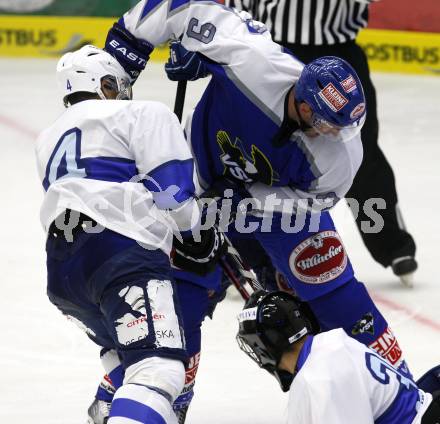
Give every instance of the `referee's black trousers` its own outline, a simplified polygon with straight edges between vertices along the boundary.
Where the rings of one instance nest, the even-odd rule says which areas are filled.
[[[405,229],[397,205],[397,196],[394,175],[391,167],[378,144],[378,125],[375,89],[370,78],[368,62],[365,53],[354,41],[332,45],[317,46],[290,44],[284,44],[297,57],[306,64],[321,56],[338,56],[348,61],[356,70],[363,85],[367,104],[367,118],[361,134],[364,151],[364,156],[362,164],[346,197],[356,199],[359,203],[359,212],[356,222],[364,242],[374,259],[385,267],[390,265],[392,260],[404,256],[415,256],[416,247],[413,238]],[[361,223],[366,221],[375,224],[363,211],[363,206],[369,198],[383,198],[386,203],[386,209],[377,211],[384,218],[384,228],[378,233],[367,233],[361,230]]]

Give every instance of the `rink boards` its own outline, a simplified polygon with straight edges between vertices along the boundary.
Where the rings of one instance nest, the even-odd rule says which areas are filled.
[[[43,16],[10,16],[0,15],[0,56],[9,57],[56,57],[68,51],[74,50],[86,44],[104,45],[106,35],[108,30],[114,22],[114,18],[65,17]],[[366,29],[361,32],[358,38],[359,44],[363,47],[367,54],[371,68],[376,71],[440,75],[440,33],[427,33]],[[165,61],[168,55],[167,46],[155,49],[151,60],[158,61]]]

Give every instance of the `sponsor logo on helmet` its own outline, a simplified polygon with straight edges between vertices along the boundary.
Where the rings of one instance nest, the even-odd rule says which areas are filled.
[[[356,106],[354,108],[350,114],[350,118],[353,119],[355,119],[363,115],[364,112],[366,107],[365,108],[365,103],[361,102],[363,103],[360,103]]]
[[[344,272],[347,264],[347,256],[341,240],[337,232],[330,230],[328,231],[323,231],[305,240],[296,247],[292,252],[289,259],[289,264],[292,271],[296,278],[305,283],[314,284],[319,284],[328,282],[336,278]]]
[[[308,331],[306,327],[300,330],[300,331],[293,335],[294,336],[289,337],[288,342],[291,344],[295,343],[297,341],[301,338],[307,335]]]
[[[337,112],[341,110],[348,102],[348,99],[342,95],[332,83],[328,83],[318,94],[321,98],[329,107],[332,111]]]
[[[402,352],[397,340],[389,327],[380,335],[381,336],[368,346],[390,362],[393,366],[399,365],[402,359]]]
[[[245,309],[240,312],[238,316],[238,320],[241,324],[241,322],[255,320],[256,318],[257,311],[257,307],[255,307],[251,308]]]
[[[356,81],[352,75],[349,75],[349,77],[342,81],[341,84],[343,88],[346,93],[349,93],[357,89]]]
[[[374,329],[374,318],[371,312],[365,314],[356,324],[353,328],[352,331],[352,335],[357,335],[367,333],[374,335],[375,330]]]

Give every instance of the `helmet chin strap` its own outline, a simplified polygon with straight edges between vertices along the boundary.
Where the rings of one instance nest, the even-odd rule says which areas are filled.
[[[285,97],[284,104],[284,113],[283,120],[278,130],[274,136],[272,140],[272,145],[276,147],[282,147],[288,143],[291,135],[297,130],[299,129],[299,125],[297,121],[290,118],[288,113],[289,97],[293,87],[287,92]]]
[[[290,118],[288,111],[289,107],[289,98],[291,93],[295,86],[293,86],[288,92],[285,98],[284,105],[284,115],[283,120],[280,126],[278,132],[274,136],[272,140],[273,146],[278,147],[282,147],[287,144],[292,134],[299,129],[300,131],[304,132],[313,128],[303,120],[299,112],[298,105],[299,104],[295,98],[294,101],[294,105],[298,120]]]
[[[299,103],[295,98],[294,100],[294,105],[296,113],[298,117],[298,122],[299,128],[302,132],[306,132],[308,130],[313,129],[313,126],[312,126],[302,119],[299,109]]]

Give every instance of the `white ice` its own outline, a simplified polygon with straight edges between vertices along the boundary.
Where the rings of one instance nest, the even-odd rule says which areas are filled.
[[[86,411],[102,374],[97,349],[75,326],[65,320],[46,298],[44,236],[38,217],[43,192],[37,177],[33,148],[36,134],[55,119],[63,110],[55,83],[55,60],[1,60],[0,65],[0,132],[1,136],[0,179],[1,188],[0,221],[0,276],[0,423],[11,424],[84,424]],[[337,225],[348,250],[359,279],[365,282],[394,329],[413,372],[417,376],[440,361],[439,273],[440,269],[440,221],[437,215],[440,204],[439,188],[440,184],[440,77],[374,74],[374,81],[377,89],[380,119],[380,143],[395,171],[401,206],[407,226],[414,236],[418,246],[417,256],[420,266],[413,289],[404,288],[388,269],[384,269],[373,261],[364,247],[346,207],[341,203],[334,212]],[[286,399],[271,376],[260,370],[240,352],[235,342],[236,324],[235,316],[242,303],[231,296],[217,308],[213,321],[206,321],[203,330],[203,347],[195,398],[187,420],[188,424],[282,424]],[[151,64],[135,87],[137,98],[159,100],[173,107],[176,85],[166,80],[159,64]],[[186,105],[188,111],[195,103],[204,86],[203,82],[189,84]]]

